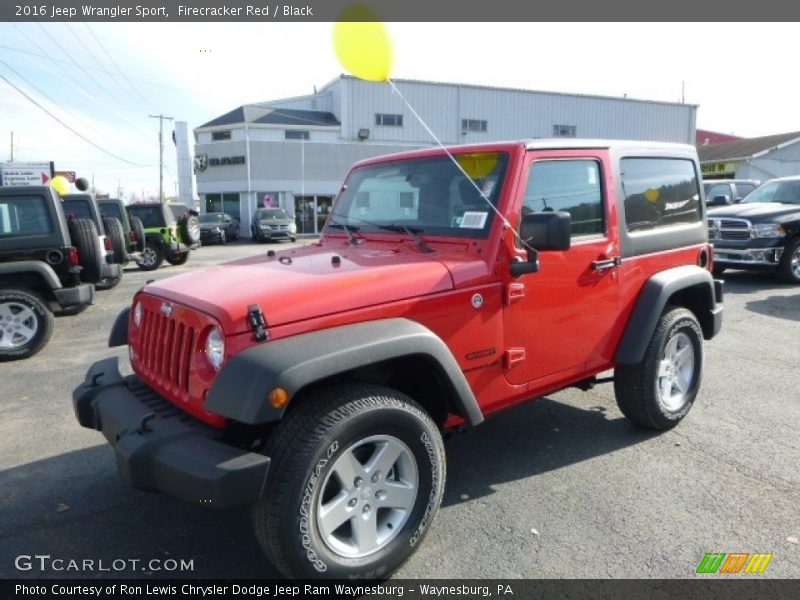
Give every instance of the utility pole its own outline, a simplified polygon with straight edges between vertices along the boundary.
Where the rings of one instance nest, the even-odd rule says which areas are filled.
[[[174,117],[165,116],[162,114],[157,115],[149,115],[150,118],[155,118],[159,119],[159,164],[160,168],[159,179],[159,200],[162,204],[164,202],[163,179],[163,152],[164,148],[163,141],[163,123],[165,119],[170,121],[174,120]]]
[[[10,161],[13,162],[14,160],[14,133],[12,130],[10,133],[11,140],[10,155]]]

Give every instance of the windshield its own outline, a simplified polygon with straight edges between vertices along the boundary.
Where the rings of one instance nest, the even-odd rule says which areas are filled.
[[[222,214],[203,214],[198,217],[199,222],[204,224],[215,223],[220,223],[222,220]]]
[[[742,203],[763,203],[774,202],[788,204],[800,204],[800,180],[790,180],[788,181],[778,181],[768,182],[757,188],[745,197]]]
[[[289,215],[288,215],[284,209],[262,209],[258,210],[256,214],[258,219],[290,219]]]
[[[497,204],[508,160],[508,154],[496,152],[457,154],[456,159],[469,178],[453,162],[448,156],[401,160],[358,168],[351,173],[335,205],[329,223],[356,226],[362,231],[387,231],[386,225],[395,227],[391,231],[403,232],[402,226],[419,233],[463,237],[487,237],[494,214],[479,190],[493,204]]]

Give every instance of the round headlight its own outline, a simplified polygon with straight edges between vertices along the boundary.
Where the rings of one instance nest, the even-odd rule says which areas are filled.
[[[137,302],[134,306],[133,313],[133,317],[134,323],[136,327],[140,327],[142,318],[142,306],[141,302]]]
[[[209,362],[215,370],[219,370],[221,368],[223,360],[225,347],[224,339],[220,331],[216,326],[209,333],[206,340],[205,349],[206,356]]]

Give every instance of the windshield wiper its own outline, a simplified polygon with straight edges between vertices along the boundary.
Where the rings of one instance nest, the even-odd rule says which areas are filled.
[[[396,232],[404,232],[414,239],[421,252],[430,253],[434,251],[427,244],[418,234],[425,231],[421,228],[414,228],[399,224],[388,224],[386,225],[376,225],[381,229]]]
[[[351,245],[357,245],[361,243],[364,239],[357,239],[352,233],[360,231],[360,227],[350,224],[333,222],[329,222],[327,227],[344,230],[346,234]]]

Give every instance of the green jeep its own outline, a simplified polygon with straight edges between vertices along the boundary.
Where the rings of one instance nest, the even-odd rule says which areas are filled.
[[[146,243],[137,264],[144,271],[156,270],[164,260],[173,265],[182,265],[187,261],[190,251],[200,246],[200,230],[198,220],[194,215],[188,214],[177,220],[168,205],[159,203],[143,203],[130,205],[126,207],[130,216],[137,217],[143,223]]]

